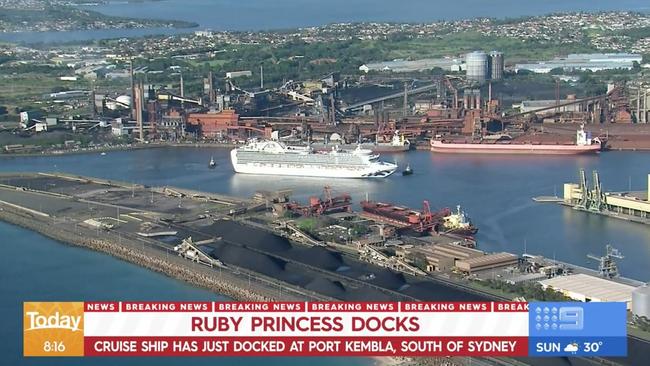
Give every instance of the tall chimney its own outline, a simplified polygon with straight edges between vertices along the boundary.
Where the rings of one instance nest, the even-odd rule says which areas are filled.
[[[137,112],[135,105],[136,96],[135,93],[135,86],[134,75],[133,64],[133,60],[134,59],[130,58],[130,72],[131,94],[131,118],[135,120]]]
[[[490,80],[488,87],[488,103],[490,103],[492,99],[492,84]]]
[[[264,76],[263,65],[260,65],[260,87],[263,91],[264,87]]]
[[[335,125],[336,123],[336,116],[335,103],[335,99],[333,95],[332,94],[331,101],[331,121],[332,125]]]
[[[180,75],[180,96],[183,97],[184,97],[184,82],[182,72]]]
[[[407,88],[407,84],[405,81],[404,85],[403,108],[403,117],[406,118],[408,114],[407,112],[408,108],[408,97]]]
[[[136,121],[138,129],[140,141],[144,141],[143,118],[142,107],[143,109],[143,89],[142,91],[143,86],[140,84],[135,85],[135,96],[134,101],[136,112]]]
[[[208,85],[209,83],[209,94],[210,104],[214,103],[215,101],[215,94],[213,82],[213,74],[211,70],[208,77],[209,79]]]

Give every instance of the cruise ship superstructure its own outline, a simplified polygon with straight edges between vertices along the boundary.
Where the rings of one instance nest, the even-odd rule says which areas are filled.
[[[231,150],[231,160],[234,171],[238,173],[269,175],[280,175],[337,178],[384,178],[395,172],[397,165],[379,160],[379,155],[367,149],[342,150],[334,148],[329,151],[317,152],[310,147],[292,146],[276,141],[268,140],[266,141],[250,141],[244,146]]]

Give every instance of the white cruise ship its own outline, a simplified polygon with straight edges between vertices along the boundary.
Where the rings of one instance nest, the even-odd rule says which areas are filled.
[[[374,154],[369,150],[359,148],[348,151],[334,149],[324,152],[316,152],[310,147],[289,146],[277,141],[251,141],[247,145],[231,150],[231,160],[234,170],[238,173],[273,175],[281,175],[338,178],[383,178],[392,174],[398,168],[395,164],[379,161],[379,155]]]

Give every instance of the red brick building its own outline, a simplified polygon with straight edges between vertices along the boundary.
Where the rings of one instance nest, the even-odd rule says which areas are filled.
[[[220,136],[224,137],[230,135],[229,130],[236,133],[239,129],[239,116],[235,110],[224,110],[220,112],[196,113],[191,113],[188,115],[187,122],[189,126],[198,131],[201,136],[209,138]]]

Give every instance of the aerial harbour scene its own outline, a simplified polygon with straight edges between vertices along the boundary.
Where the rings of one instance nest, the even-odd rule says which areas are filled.
[[[581,0],[535,5],[503,0],[469,9],[472,0],[452,4],[422,1],[398,5],[389,1],[350,1],[351,16],[339,0],[329,4],[259,1],[118,1],[0,0],[0,236],[2,240],[0,307],[4,312],[0,364],[115,364],[114,358],[24,358],[19,341],[24,301],[97,301],[390,302],[572,301],[626,303],[627,357],[433,357],[191,358],[189,364],[350,365],[645,365],[650,354],[650,63],[650,15],[644,2],[629,0],[599,4]],[[183,358],[128,358],[126,364],[178,364]]]

